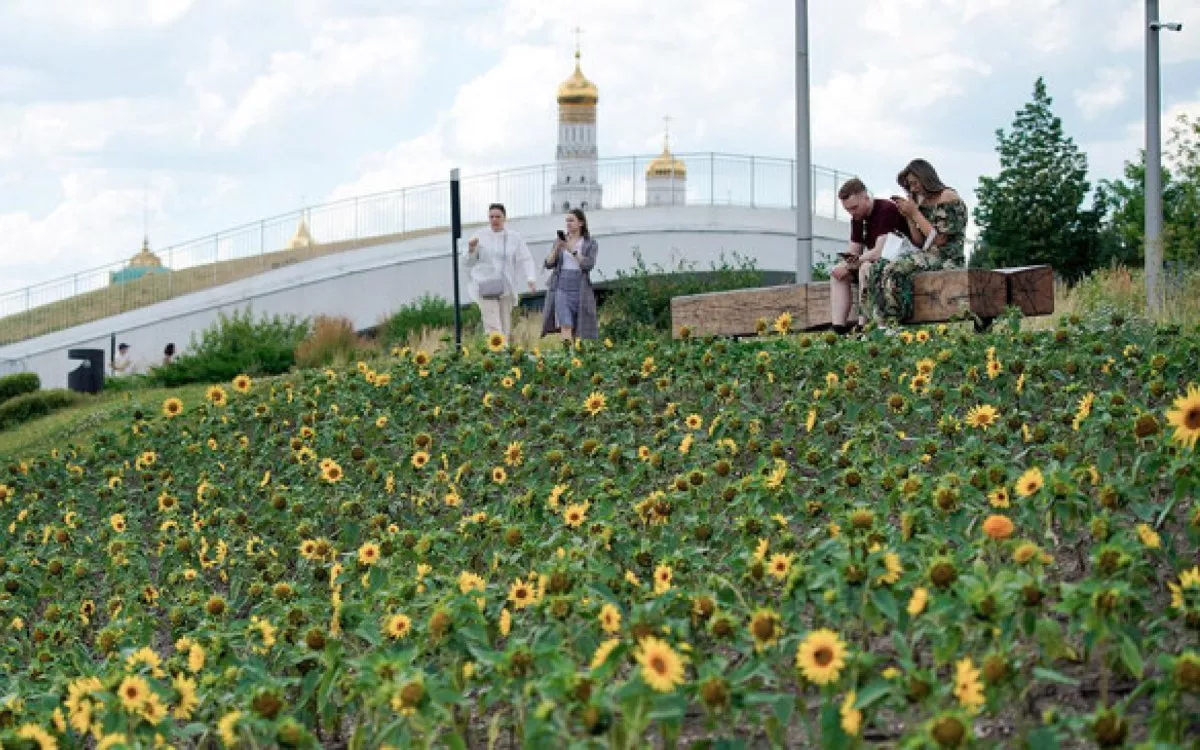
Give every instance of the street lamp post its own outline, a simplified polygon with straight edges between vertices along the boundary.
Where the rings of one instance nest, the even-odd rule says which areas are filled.
[[[808,0],[795,0],[795,26],[796,68],[795,74],[796,104],[796,160],[795,191],[797,216],[796,233],[796,283],[807,283],[811,282],[812,260],[812,183],[810,128],[808,38]]]
[[[1161,278],[1163,265],[1162,231],[1163,227],[1160,76],[1159,65],[1159,33],[1162,28],[1179,32],[1183,26],[1178,23],[1162,23],[1158,20],[1159,0],[1146,0],[1145,87],[1146,120],[1145,193],[1145,245],[1144,249],[1147,310],[1154,317],[1162,314],[1164,301]]]

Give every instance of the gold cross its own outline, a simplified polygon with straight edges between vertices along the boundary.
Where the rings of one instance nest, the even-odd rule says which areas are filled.
[[[580,52],[580,36],[582,33],[581,27],[575,26],[572,30],[575,35],[576,39],[576,56],[578,59]]]

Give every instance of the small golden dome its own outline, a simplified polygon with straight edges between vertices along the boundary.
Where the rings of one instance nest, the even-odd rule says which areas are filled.
[[[580,53],[576,51],[576,63],[574,72],[568,79],[559,85],[557,92],[557,100],[559,105],[596,105],[598,101],[598,88],[582,74],[580,66]]]
[[[644,176],[648,178],[662,177],[680,180],[686,179],[687,169],[684,162],[674,157],[665,142],[662,154],[649,163]]]
[[[144,239],[142,249],[129,261],[129,267],[137,267],[158,268],[162,267],[162,263],[158,256],[149,249],[148,237]]]

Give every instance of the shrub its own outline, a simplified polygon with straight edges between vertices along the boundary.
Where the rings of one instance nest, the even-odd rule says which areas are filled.
[[[197,382],[219,382],[231,379],[240,373],[267,375],[286,372],[295,363],[295,348],[308,335],[309,323],[294,316],[263,317],[255,322],[249,307],[243,313],[221,314],[219,320],[203,332],[198,340],[193,336],[190,351],[171,364],[154,369],[150,374],[151,380],[169,386],[174,386]]]
[[[695,261],[680,260],[675,269],[667,269],[660,265],[648,266],[639,250],[634,249],[635,265],[631,271],[617,271],[618,282],[605,302],[605,333],[613,337],[628,338],[644,336],[653,331],[669,331],[671,318],[670,305],[672,297],[718,291],[757,287],[765,284],[765,274],[756,268],[754,260],[735,253],[731,262],[722,254],[720,262],[711,264],[711,271],[697,273]]]
[[[454,321],[454,305],[439,296],[425,295],[417,301],[404,306],[389,317],[381,327],[379,334],[384,344],[404,344],[414,334],[418,334],[425,328],[432,329],[448,327],[453,331]],[[481,326],[481,316],[478,306],[474,304],[461,308],[461,319],[464,330]]]
[[[129,374],[131,375],[113,376],[106,376],[103,388],[104,392],[128,392],[135,391],[153,386],[154,382],[150,376],[145,374]]]
[[[21,395],[37,391],[41,388],[40,378],[36,373],[22,372],[0,378],[0,403]]]
[[[22,394],[0,404],[0,430],[8,429],[75,403],[81,399],[80,395],[65,389],[56,389]]]
[[[367,353],[377,351],[378,347],[361,339],[356,333],[350,320],[343,317],[318,316],[313,322],[312,330],[308,337],[297,346],[294,353],[296,365],[303,368],[312,368],[337,364],[344,364]]]

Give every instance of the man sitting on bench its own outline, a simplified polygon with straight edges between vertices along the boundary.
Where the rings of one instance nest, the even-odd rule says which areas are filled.
[[[831,320],[835,332],[843,334],[849,331],[848,321],[853,305],[851,286],[857,281],[860,298],[866,286],[871,265],[879,260],[888,234],[898,232],[907,236],[909,226],[892,200],[872,199],[862,181],[855,177],[842,184],[838,194],[843,207],[850,216],[851,233],[848,251],[841,253],[842,260],[832,269],[830,282]],[[860,299],[857,323],[860,327],[866,322]]]

